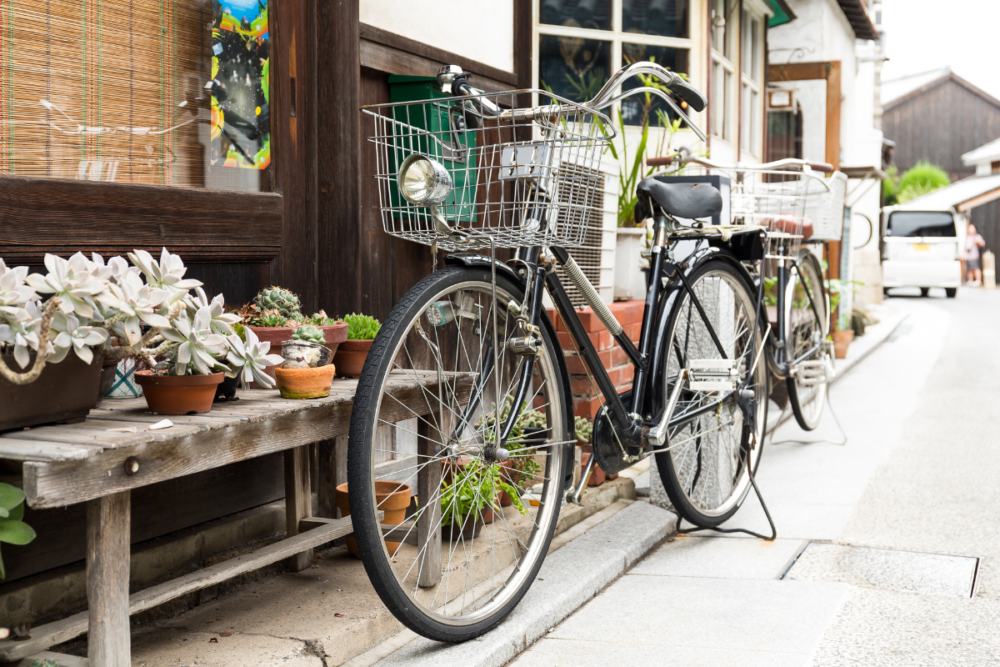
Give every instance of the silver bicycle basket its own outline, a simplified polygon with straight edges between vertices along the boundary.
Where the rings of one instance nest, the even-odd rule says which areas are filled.
[[[545,91],[523,90],[463,97],[452,97],[368,106],[361,109],[374,128],[368,140],[374,143],[381,214],[385,231],[394,236],[452,251],[490,246],[513,248],[530,245],[580,247],[593,220],[600,225],[599,193],[604,187],[605,175],[600,172],[601,157],[614,131],[607,117]],[[437,173],[446,171],[451,190],[436,206],[416,205],[402,195],[399,180],[400,169],[411,155],[420,155],[435,161]],[[483,115],[477,102],[483,99],[506,111],[522,108],[535,92],[545,109],[528,120],[524,114],[504,113],[498,116]]]

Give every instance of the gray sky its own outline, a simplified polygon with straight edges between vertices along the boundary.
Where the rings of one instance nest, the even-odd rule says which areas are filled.
[[[887,48],[890,61],[885,64],[883,79],[888,80],[950,65],[955,73],[1000,99],[1000,54],[996,51],[1000,32],[1000,0],[884,0],[883,25],[887,32]]]

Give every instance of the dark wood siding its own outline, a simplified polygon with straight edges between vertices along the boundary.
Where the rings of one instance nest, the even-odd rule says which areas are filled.
[[[949,77],[937,86],[884,108],[883,133],[886,138],[896,142],[895,163],[901,172],[915,165],[918,161],[925,160],[941,167],[950,174],[953,181],[973,175],[974,169],[964,166],[961,159],[962,155],[1000,137],[1000,106]]]

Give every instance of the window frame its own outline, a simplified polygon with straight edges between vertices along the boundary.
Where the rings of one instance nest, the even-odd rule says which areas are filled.
[[[602,30],[587,28],[580,28],[541,23],[540,8],[540,0],[532,0],[532,74],[531,85],[535,90],[540,87],[539,69],[540,65],[540,40],[542,36],[573,37],[599,41],[610,45],[610,67],[609,77],[621,67],[623,52],[623,44],[627,43],[669,48],[686,51],[689,72],[683,72],[694,80],[695,76],[692,71],[697,67],[696,49],[699,42],[693,35],[697,22],[694,18],[694,12],[701,4],[701,0],[688,0],[688,21],[686,38],[661,36],[627,32],[623,31],[622,10],[624,0],[611,0],[611,30]],[[616,115],[621,103],[616,103],[608,112]],[[537,93],[533,98],[532,104],[538,104]],[[622,91],[620,86],[615,91],[616,96]],[[632,128],[638,126],[626,126]]]
[[[738,89],[737,84],[737,61],[740,55],[739,0],[709,0],[711,12],[708,33],[711,44],[710,72],[713,110],[708,134],[733,146],[737,146],[739,123],[735,120]],[[724,10],[729,3],[725,25],[722,29],[724,43],[721,50],[717,48],[716,39],[719,28],[715,27],[716,9],[720,2]],[[732,29],[731,20],[736,18],[736,30]],[[717,81],[717,69],[722,75]],[[721,118],[719,112],[720,106],[722,110]],[[720,96],[723,103],[719,105]]]
[[[759,159],[763,154],[763,124],[765,103],[764,96],[764,62],[765,26],[766,16],[754,10],[752,6],[745,5],[741,14],[740,85],[740,95],[742,111],[740,119],[740,149]],[[756,96],[757,104],[753,104],[754,96]]]

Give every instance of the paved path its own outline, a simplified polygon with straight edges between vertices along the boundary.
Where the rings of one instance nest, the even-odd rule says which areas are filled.
[[[957,300],[897,298],[889,302],[910,315],[888,341],[835,385],[830,396],[848,436],[847,445],[837,445],[838,432],[828,415],[818,431],[804,435],[792,421],[780,428],[765,453],[758,478],[780,535],[773,544],[741,536],[683,536],[663,545],[511,663],[516,666],[625,664],[630,665],[1000,665],[1000,448],[998,398],[1000,394],[1000,292],[962,290]],[[757,500],[749,500],[731,524],[763,531],[768,527]]]

